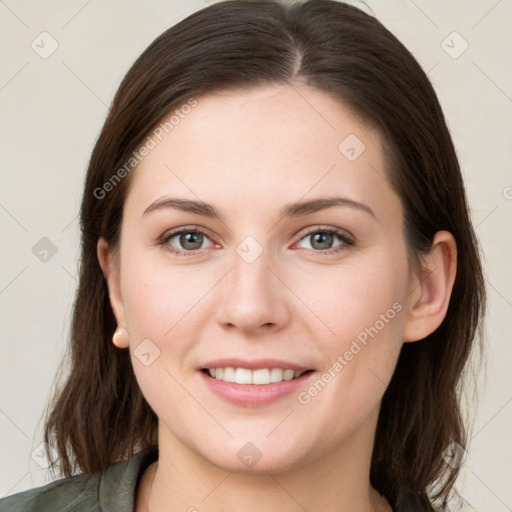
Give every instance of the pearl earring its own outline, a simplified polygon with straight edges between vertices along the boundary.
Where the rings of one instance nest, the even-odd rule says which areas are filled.
[[[124,348],[128,345],[124,343],[124,339],[127,333],[126,332],[122,327],[117,327],[112,338],[113,344],[119,348]]]

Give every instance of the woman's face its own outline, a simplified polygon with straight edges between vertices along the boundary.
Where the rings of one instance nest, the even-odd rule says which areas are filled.
[[[344,450],[354,442],[373,435],[381,398],[392,375],[402,343],[412,298],[401,203],[386,179],[380,137],[339,102],[313,88],[283,86],[254,89],[243,93],[219,93],[197,98],[195,107],[179,109],[173,123],[152,133],[147,153],[135,171],[124,209],[120,243],[119,300],[113,299],[117,321],[129,331],[133,367],[141,390],[160,421],[160,441],[179,446],[224,469],[242,471],[256,463],[255,470],[269,471],[297,467]],[[206,375],[206,368],[223,368],[222,378]],[[325,199],[334,200],[327,208],[320,207]]]

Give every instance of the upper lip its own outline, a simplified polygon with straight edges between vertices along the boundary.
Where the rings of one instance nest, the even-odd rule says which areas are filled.
[[[312,368],[276,359],[257,359],[249,361],[236,358],[227,358],[223,359],[219,359],[207,362],[198,369],[224,368],[226,367],[243,368],[252,370],[266,368],[280,368],[284,370],[290,369],[296,371],[306,371]]]

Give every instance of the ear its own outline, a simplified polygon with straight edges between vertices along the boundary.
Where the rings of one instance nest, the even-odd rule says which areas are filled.
[[[118,259],[104,238],[100,237],[97,246],[97,255],[101,269],[106,280],[108,288],[110,303],[118,325],[126,330],[125,314],[120,285],[120,271]],[[128,342],[123,337],[119,337],[119,341],[115,344],[120,348],[124,348],[128,347]]]
[[[425,338],[439,327],[445,317],[449,304],[457,268],[457,248],[455,240],[452,234],[446,231],[439,231],[435,235],[430,252],[422,258],[422,277],[417,276],[411,280],[411,285],[409,293],[409,302],[403,337],[403,342],[414,342]]]

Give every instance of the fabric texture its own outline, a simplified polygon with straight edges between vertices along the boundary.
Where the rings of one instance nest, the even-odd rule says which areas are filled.
[[[152,446],[138,453],[129,459],[115,464],[103,473],[92,475],[78,475],[60,479],[40,487],[25,491],[0,499],[0,512],[134,512],[135,493],[141,478],[146,468],[158,459],[158,446]],[[392,505],[394,512],[435,512],[428,502],[417,497],[414,493],[402,490],[399,495],[397,501]]]

